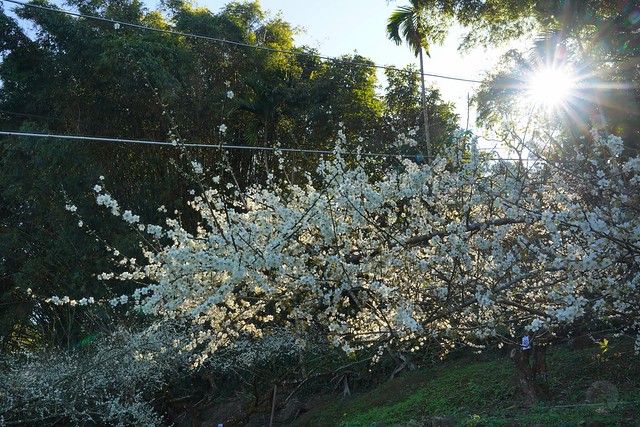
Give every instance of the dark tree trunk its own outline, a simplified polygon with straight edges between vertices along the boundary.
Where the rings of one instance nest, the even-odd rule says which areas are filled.
[[[518,382],[523,392],[526,402],[530,404],[535,403],[546,396],[545,390],[536,383],[536,374],[531,366],[529,362],[530,354],[533,350],[521,350],[517,348],[512,350],[510,356],[516,367]],[[536,358],[534,351],[534,367]],[[546,377],[546,364],[544,370]],[[544,357],[540,360],[544,362]]]
[[[539,381],[543,383],[547,383],[547,377],[546,354],[546,345],[533,345],[533,370],[534,378]]]
[[[534,379],[536,383],[543,393],[543,396],[547,397],[549,394],[548,381],[548,377],[546,361],[546,353],[547,345],[538,343],[538,345],[533,345],[533,371]]]

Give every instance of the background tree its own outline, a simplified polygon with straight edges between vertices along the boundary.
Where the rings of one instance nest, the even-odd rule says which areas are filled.
[[[387,34],[389,38],[399,45],[405,42],[413,52],[416,57],[419,57],[421,81],[421,97],[423,113],[426,159],[430,158],[431,143],[426,96],[426,91],[424,79],[424,72],[423,49],[429,57],[429,43],[443,41],[445,28],[438,28],[438,23],[431,20],[432,16],[420,0],[410,0],[410,5],[400,7],[393,13],[389,19],[387,27]]]
[[[624,40],[629,40],[635,24],[633,11],[639,6],[637,0],[618,1],[614,0],[556,0],[546,1],[526,0],[522,1],[510,0],[506,1],[492,0],[480,2],[472,0],[420,0],[420,6],[449,25],[456,22],[469,30],[463,40],[461,47],[502,45],[516,38],[554,29],[569,38],[599,37],[615,34],[627,34],[616,40],[624,45]],[[430,27],[429,31],[438,31],[438,27]],[[595,28],[601,24],[600,30]]]
[[[385,70],[387,81],[387,86],[384,96],[384,117],[388,130],[382,138],[388,141],[397,137],[398,133],[404,133],[408,138],[410,133],[417,132],[424,118],[421,103],[420,79],[417,70],[411,65],[402,70]],[[454,113],[455,109],[454,105],[443,101],[438,89],[432,87],[427,92],[426,98],[428,118],[430,124],[431,148],[432,155],[436,156],[443,155],[446,149],[457,140],[456,135],[459,130],[458,121],[458,116]],[[420,156],[419,144],[410,147],[405,144],[401,149],[401,153],[416,156]],[[415,135],[408,140],[415,140]]]

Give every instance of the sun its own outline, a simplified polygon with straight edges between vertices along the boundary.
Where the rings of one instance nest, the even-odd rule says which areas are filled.
[[[573,95],[576,84],[576,78],[570,69],[566,68],[551,66],[537,69],[531,72],[526,82],[527,88],[527,97],[537,105],[543,106],[549,109],[554,109],[566,104]]]

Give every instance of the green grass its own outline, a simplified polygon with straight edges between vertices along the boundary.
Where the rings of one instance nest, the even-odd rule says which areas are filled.
[[[439,364],[410,372],[368,391],[348,398],[328,396],[324,404],[301,416],[294,425],[303,426],[330,426],[353,427],[388,426],[427,426],[432,417],[447,416],[458,426],[578,426],[598,422],[605,426],[640,426],[640,358],[634,355],[628,343],[618,342],[603,353],[601,349],[574,350],[563,344],[549,348],[547,360],[551,395],[548,400],[529,407],[525,404],[520,393],[513,364],[508,357],[493,355],[482,362],[473,354],[467,354]],[[608,381],[615,386],[617,397],[615,403],[590,404],[585,401],[587,390],[597,381]]]

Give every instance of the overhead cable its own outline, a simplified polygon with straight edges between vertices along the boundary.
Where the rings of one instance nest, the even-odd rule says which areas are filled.
[[[145,30],[191,38],[199,39],[246,48],[249,48],[295,56],[303,56],[355,66],[387,70],[391,70],[399,72],[408,72],[407,70],[403,70],[396,67],[386,66],[370,63],[343,60],[338,58],[307,52],[295,51],[273,48],[265,46],[256,45],[198,34],[186,33],[178,31],[151,27],[148,26],[91,15],[45,6],[29,3],[18,0],[0,0],[1,1],[15,4],[26,7],[32,8],[94,20],[108,23],[112,25],[121,27],[123,26]],[[423,76],[477,84],[482,84],[481,80],[431,73],[422,73]],[[421,75],[419,71],[410,71],[411,74]]]
[[[7,131],[0,131],[0,135],[26,137],[57,139],[103,142],[147,145],[213,149],[224,150],[241,150],[271,152],[294,153],[302,153],[322,155],[331,155],[394,158],[404,159],[411,158],[419,159],[424,156],[420,154],[413,155],[408,154],[374,153],[366,152],[325,150],[296,148],[253,146],[239,145],[217,144],[189,143],[147,140],[115,138],[75,135],[69,135]],[[529,162],[534,160],[532,159],[490,157],[485,157],[484,160],[495,161],[508,161]],[[480,149],[480,151],[492,151],[487,149]]]
[[[0,135],[27,137],[59,139],[89,141],[122,143],[148,145],[217,149],[224,150],[239,150],[300,153],[315,154],[329,154],[370,157],[396,157],[400,158],[413,157],[417,157],[414,155],[404,155],[384,153],[362,153],[354,151],[341,151],[312,149],[292,148],[257,146],[214,144],[192,143],[162,141],[131,139],[100,137],[76,135],[68,135],[37,133],[5,131],[0,131]]]

